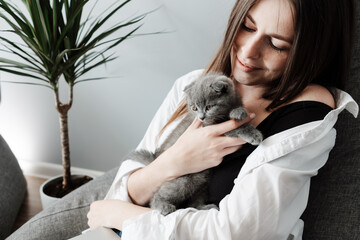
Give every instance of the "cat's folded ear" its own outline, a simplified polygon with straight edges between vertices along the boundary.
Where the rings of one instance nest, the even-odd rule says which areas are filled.
[[[221,93],[226,93],[228,91],[229,85],[229,81],[226,79],[221,79],[211,84],[210,87],[216,92],[220,94]]]
[[[195,84],[195,82],[192,82],[186,86],[185,87],[183,91],[187,94],[191,93],[190,92],[190,90]]]

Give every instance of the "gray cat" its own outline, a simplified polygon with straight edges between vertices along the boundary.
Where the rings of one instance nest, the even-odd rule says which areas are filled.
[[[184,91],[186,96],[186,100],[189,111],[178,125],[175,130],[171,132],[162,145],[153,153],[146,150],[137,150],[130,153],[127,158],[141,162],[147,165],[154,160],[163,152],[173,145],[180,136],[187,128],[196,116],[202,121],[204,127],[206,126],[222,122],[230,119],[243,120],[247,118],[247,112],[242,106],[240,97],[237,94],[232,80],[223,75],[217,74],[208,74],[201,77],[185,87]],[[159,210],[164,216],[180,208],[191,207],[202,209],[218,208],[213,204],[205,205],[208,198],[207,188],[207,184],[210,174],[210,170],[208,169],[201,172],[182,176],[176,179],[164,183],[154,194],[150,202],[151,208]],[[246,124],[225,134],[227,136],[241,138],[254,145],[258,145],[262,140],[262,133],[249,124]]]

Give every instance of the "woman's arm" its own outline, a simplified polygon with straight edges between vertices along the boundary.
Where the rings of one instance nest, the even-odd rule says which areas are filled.
[[[241,139],[228,137],[224,137],[223,134],[240,126],[245,123],[250,121],[250,118],[243,121],[238,121],[232,120],[219,124],[203,128],[201,122],[196,119],[176,142],[173,146],[163,153],[157,159],[147,166],[136,171],[130,175],[127,186],[129,195],[134,203],[140,205],[144,205],[149,202],[155,191],[165,182],[184,175],[197,172],[216,166],[220,164],[224,156],[234,152],[240,148],[245,142]]]
[[[220,164],[224,156],[238,150],[241,145],[246,142],[241,139],[228,137],[224,137],[223,134],[249,121],[249,118],[243,121],[238,121],[232,120],[219,124],[202,128],[202,123],[196,119],[172,147],[161,155],[153,162],[147,166],[138,170],[131,174],[128,180],[128,192],[130,196],[135,204],[130,203],[118,200],[105,200],[92,203],[88,215],[90,229],[94,229],[100,226],[111,228],[122,229],[122,225],[125,220],[142,214],[151,210],[137,205],[145,205],[159,186],[164,182],[189,173],[198,172],[203,170]],[[136,199],[132,196],[136,195]]]
[[[167,166],[170,161],[166,161],[167,157],[167,153],[164,153],[151,163],[145,167],[137,170],[130,175],[127,182],[127,188],[130,199],[131,198],[132,202],[138,205],[143,206],[148,203],[155,192],[162,184],[175,178],[176,178],[175,173],[171,170],[171,166]]]

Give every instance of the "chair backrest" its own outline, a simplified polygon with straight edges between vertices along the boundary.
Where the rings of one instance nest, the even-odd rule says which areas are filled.
[[[346,112],[341,114],[336,126],[337,134],[336,145],[330,154],[328,162],[312,180],[308,206],[302,217],[305,222],[303,240],[335,240],[337,239],[356,240],[360,239],[360,117],[354,120],[353,116]],[[356,3],[355,18],[355,38],[352,55],[352,62],[349,81],[345,90],[353,97],[358,104],[360,103],[360,3]]]

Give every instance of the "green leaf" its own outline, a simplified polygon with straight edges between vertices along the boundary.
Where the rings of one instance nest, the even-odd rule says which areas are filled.
[[[39,15],[37,19],[39,19],[40,22],[38,23],[39,27],[39,31],[41,28],[41,33],[43,34],[43,38],[44,38],[46,43],[47,42],[49,41],[48,25],[49,27],[48,20],[45,20],[44,13],[41,5],[40,4],[39,0],[36,0],[36,2],[38,13]],[[43,7],[45,3],[48,3],[48,1],[43,1]],[[33,2],[35,2],[34,0]],[[47,6],[46,4],[45,6]]]
[[[74,13],[68,20],[60,36],[57,40],[57,42],[55,46],[55,52],[58,52],[60,49],[61,44],[62,44],[65,37],[73,26],[73,24],[76,19],[80,14],[81,17],[82,9],[84,6],[88,1],[83,1],[85,0],[79,2],[82,2],[77,8]],[[68,16],[70,8],[66,7],[68,4],[66,0],[65,3],[65,8]],[[75,28],[74,31],[76,30]]]
[[[12,17],[15,21],[26,34],[31,35],[32,31],[30,26],[32,25],[27,21],[24,22],[17,14],[17,13],[21,12],[14,7],[15,6],[9,5],[3,0],[0,0],[0,8],[1,8]],[[11,23],[11,21],[2,13],[0,13],[0,17],[4,18],[6,22]],[[23,16],[22,14],[21,16]]]
[[[12,60],[0,57],[0,62],[2,62],[8,64],[15,65],[21,68],[26,68],[33,69],[33,67],[27,64]]]
[[[20,57],[24,59],[25,61],[30,63],[39,68],[39,69],[43,67],[42,66],[37,64],[41,64],[37,59],[32,56],[26,51],[22,48],[21,49],[20,44],[18,44],[9,39],[5,38],[4,38],[0,36],[0,40],[2,40],[5,42],[6,42],[14,48],[13,50],[6,46],[11,52]],[[21,54],[15,50],[17,50],[24,54]],[[27,56],[29,57],[26,57]]]
[[[46,82],[48,80],[46,80],[39,78],[40,77],[32,74],[19,71],[9,69],[2,67],[0,67],[0,70],[14,74],[26,77],[35,78],[33,79],[41,80]]]
[[[106,77],[108,78],[103,77],[100,77],[96,78],[89,78],[81,80],[76,81],[74,84],[74,85],[80,83],[91,81],[98,81],[108,79],[110,78]]]
[[[106,21],[114,14],[128,3],[132,0],[126,0],[126,1],[118,6],[111,12],[107,15],[106,15],[104,19],[98,21],[97,23],[91,24],[92,25],[88,28],[92,30],[86,34],[86,35],[80,43],[80,45],[85,45],[93,36],[96,31],[102,26],[103,26]]]
[[[112,61],[116,59],[116,57],[115,57],[107,56],[109,57],[104,57],[103,59],[92,65],[88,66],[81,71],[78,72],[76,76],[78,77],[76,78],[78,78],[84,74],[88,72],[94,68],[95,68],[108,62]]]
[[[53,88],[51,86],[43,84],[36,83],[26,82],[9,81],[8,81],[4,80],[6,81],[1,81],[5,83],[21,84],[29,85],[40,86],[49,88],[53,90]]]
[[[15,61],[8,59],[0,58],[1,70],[27,77],[33,77],[39,79],[38,74],[45,81],[56,89],[59,77],[63,74],[68,85],[74,85],[82,75],[98,67],[116,59],[115,53],[111,51],[125,40],[131,37],[141,27],[140,23],[148,13],[142,14],[129,20],[123,21],[118,20],[117,23],[104,30],[105,24],[132,0],[126,0],[121,2],[116,1],[107,9],[102,12],[98,13],[97,0],[92,7],[89,14],[83,17],[83,10],[90,0],[52,0],[24,0],[29,14],[23,14],[17,6],[4,0],[0,0],[0,8],[4,11],[0,12],[0,17],[9,25],[10,29],[1,33],[5,33],[0,36],[0,43],[5,47],[5,51],[17,57],[20,61]],[[6,33],[10,33],[19,37],[27,47],[15,44],[7,39]],[[132,27],[127,33],[122,36],[113,37],[114,33]]]

